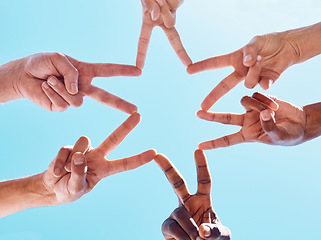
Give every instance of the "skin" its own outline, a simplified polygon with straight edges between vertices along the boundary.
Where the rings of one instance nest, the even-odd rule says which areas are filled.
[[[267,144],[288,146],[300,144],[317,137],[321,135],[321,103],[317,103],[300,107],[276,98],[276,97],[265,95],[261,93],[254,93],[252,97],[246,96],[242,98],[241,103],[247,111],[244,114],[220,113],[207,112],[203,110],[197,112],[198,117],[205,120],[210,121],[239,126],[242,128],[239,132],[216,139],[200,143],[198,148],[205,150],[219,148],[247,142],[259,142]]]
[[[222,225],[213,208],[211,197],[211,178],[205,154],[200,150],[195,150],[195,160],[197,169],[198,187],[196,194],[192,195],[190,193],[184,179],[172,163],[166,156],[159,154],[155,157],[155,161],[165,174],[179,200],[179,206],[162,225],[162,230],[164,237],[168,240],[205,239],[226,240],[230,239],[231,234],[229,229]]]
[[[168,38],[171,45],[178,56],[182,62],[185,66],[189,66],[192,62],[183,46],[178,33],[174,26],[176,19],[176,12],[178,8],[183,2],[183,0],[142,0],[143,12],[143,18],[141,31],[138,44],[136,63],[137,68],[143,69],[152,32],[154,27],[158,26],[162,28]]]
[[[234,52],[224,55],[207,59],[190,65],[187,69],[188,73],[193,74],[212,69],[217,69],[231,66],[234,68],[234,72],[221,81],[209,94],[204,100],[201,105],[202,110],[207,111],[222,97],[242,81],[244,79],[246,88],[254,88],[258,83],[265,90],[270,88],[272,84],[276,81],[285,70],[294,64],[305,61],[321,53],[321,46],[318,42],[321,37],[321,22],[314,25],[284,32],[273,33],[255,37],[244,47]]]
[[[16,60],[0,66],[0,102],[5,102],[20,98],[27,98],[39,106],[48,110],[61,112],[66,110],[69,106],[78,107],[82,105],[84,95],[90,97],[101,103],[131,114],[138,111],[136,106],[112,94],[91,84],[94,77],[131,76],[139,76],[142,71],[134,66],[113,64],[97,63],[89,63],[80,61],[60,53],[39,53],[20,59]]]
[[[112,161],[105,158],[115,147],[119,145],[128,134],[133,130],[140,120],[140,115],[136,113],[132,115],[118,128],[97,148],[92,148],[88,137],[81,137],[76,143],[74,147],[63,147],[58,153],[56,157],[50,164],[47,170],[42,173],[24,178],[13,180],[0,182],[0,218],[8,215],[28,208],[44,206],[52,206],[69,203],[77,200],[85,194],[91,191],[98,182],[107,177],[114,174],[134,169],[143,165],[151,161],[156,155],[155,150],[150,150],[137,155]],[[70,159],[70,171],[67,171],[64,167]]]

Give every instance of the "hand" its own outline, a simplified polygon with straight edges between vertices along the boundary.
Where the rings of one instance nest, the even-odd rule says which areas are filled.
[[[137,155],[121,159],[110,161],[105,158],[113,149],[121,143],[124,139],[136,126],[140,120],[140,115],[136,113],[131,116],[121,125],[98,147],[94,149],[91,147],[90,140],[86,137],[81,137],[76,143],[72,150],[67,151],[66,148],[63,148],[44,174],[44,184],[48,190],[48,192],[52,191],[56,197],[56,204],[61,204],[77,200],[78,198],[92,190],[97,183],[104,178],[117,173],[134,169],[151,161],[156,156],[156,152],[154,150],[150,150]]]
[[[143,12],[143,18],[142,27],[139,40],[138,47],[137,57],[136,61],[136,65],[139,69],[143,69],[146,57],[148,47],[153,29],[154,27],[159,26],[161,27],[167,36],[173,48],[180,59],[185,66],[189,66],[192,62],[183,46],[178,33],[174,26],[176,19],[176,11],[181,4],[182,4],[183,0],[142,0]]]
[[[223,96],[243,80],[245,79],[245,86],[248,88],[253,88],[259,83],[264,90],[269,89],[271,86],[287,68],[294,64],[298,61],[300,52],[297,48],[295,41],[290,36],[292,35],[285,33],[274,33],[255,37],[244,47],[236,51],[229,54],[211,58],[191,65],[187,68],[187,72],[191,74],[211,69],[216,69],[231,66],[234,68],[234,72],[220,82],[209,94],[204,100],[201,105],[202,110],[207,111]]]
[[[306,128],[306,113],[303,108],[298,107],[274,97],[265,95],[258,93],[254,93],[252,97],[246,96],[242,98],[241,103],[246,109],[246,114],[218,113],[207,112],[202,110],[197,113],[198,117],[205,120],[234,125],[243,127],[239,132],[229,135],[210,141],[204,142],[199,144],[199,149],[206,150],[223,147],[227,147],[233,145],[246,142],[258,142],[275,145],[295,145],[306,141],[305,136]]]
[[[140,70],[133,66],[112,64],[96,63],[90,63],[82,62],[68,56],[58,53],[39,53],[19,60],[15,64],[15,74],[18,81],[16,85],[21,96],[29,99],[36,104],[51,111],[64,111],[70,106],[79,107],[82,103],[83,96],[88,96],[96,100],[101,103],[115,108],[130,114],[138,111],[136,106],[91,84],[93,78],[98,77],[125,76],[137,76],[141,74]]]
[[[180,205],[162,225],[162,231],[164,236],[167,240],[174,239],[180,240],[191,239],[193,240],[200,237],[198,231],[200,226],[203,224],[209,224],[213,229],[213,234],[217,238],[209,238],[212,239],[230,239],[230,230],[221,224],[219,219],[213,209],[211,199],[211,178],[204,152],[200,150],[195,150],[195,160],[197,168],[198,184],[198,189],[196,194],[192,195],[190,194],[188,189],[182,176],[171,162],[170,160],[163,155],[158,154],[155,159],[156,162],[163,171],[173,188],[179,200]],[[209,237],[210,233],[206,232],[206,237]],[[202,234],[204,232],[202,226]]]

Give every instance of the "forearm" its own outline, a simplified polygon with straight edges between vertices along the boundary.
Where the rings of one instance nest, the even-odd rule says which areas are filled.
[[[306,117],[305,132],[304,140],[307,141],[320,136],[321,134],[321,102],[313,104],[304,106],[303,109],[305,113]]]
[[[19,60],[12,61],[0,66],[0,102],[2,103],[10,101],[15,99],[22,98],[22,96],[17,85],[18,81],[19,77],[20,79],[19,72],[19,68],[21,68],[22,61],[21,59]]]
[[[296,51],[296,53],[298,57],[296,63],[297,63],[303,62],[317,55],[321,54],[321,46],[320,42],[321,36],[321,22],[316,24],[309,26],[297,29],[286,31],[284,37],[287,40],[291,43]]]
[[[19,179],[4,181],[0,182],[0,217],[3,217],[25,209],[36,207],[44,206],[48,206],[52,205],[50,200],[53,199],[52,193],[49,193],[44,186],[42,182],[42,174],[38,174],[32,176]]]

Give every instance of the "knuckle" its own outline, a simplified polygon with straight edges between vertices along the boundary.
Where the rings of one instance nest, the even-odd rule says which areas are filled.
[[[82,106],[83,102],[83,97],[81,96],[77,96],[79,97],[75,97],[75,99],[71,102],[73,103],[71,103],[73,107],[78,107]]]

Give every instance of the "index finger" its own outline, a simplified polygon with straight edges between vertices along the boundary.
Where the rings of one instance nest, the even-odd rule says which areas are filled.
[[[195,63],[191,65],[187,68],[187,72],[190,74],[193,74],[204,71],[214,69],[224,68],[225,67],[232,66],[231,61],[231,54],[225,54],[227,55],[223,55],[215,57],[214,57]]]
[[[104,77],[123,76],[138,76],[141,74],[141,70],[136,67],[137,66],[127,65],[118,64],[104,63],[92,63],[91,66],[92,67],[94,76],[92,77]]]
[[[137,126],[141,119],[140,115],[138,113],[134,113],[113,132],[104,142],[102,142],[100,146],[95,149],[96,150],[100,151],[104,156],[107,156],[115,147],[119,145],[132,130]]]
[[[161,154],[157,154],[155,158],[155,161],[165,174],[167,178],[174,190],[181,203],[185,203],[191,196],[187,187],[185,183],[185,181],[183,177],[171,162],[167,157]]]
[[[167,28],[167,27],[163,25],[161,26],[167,37],[172,47],[181,61],[185,66],[188,66],[192,64],[192,61],[188,55],[182,43],[179,35],[176,29],[177,28]]]
[[[147,22],[146,19],[148,17],[148,13],[144,13],[142,26],[138,44],[138,48],[137,52],[136,63],[137,68],[142,69],[143,69],[144,66],[147,53],[148,47],[153,29],[154,27],[151,23]]]
[[[194,155],[197,169],[197,173],[198,185],[197,193],[203,195],[210,195],[211,193],[211,178],[207,162],[206,157],[203,151],[198,149],[199,150],[196,150]]]
[[[244,79],[244,77],[238,74],[234,70],[234,72],[220,82],[208,95],[203,101],[201,105],[201,108],[206,111],[208,111],[218,100],[232,89],[239,83]]]
[[[83,94],[103,104],[114,108],[124,112],[130,114],[137,112],[137,108],[134,104],[130,103],[123,99],[104,90],[100,88],[90,85],[90,86],[83,90],[82,91]]]

